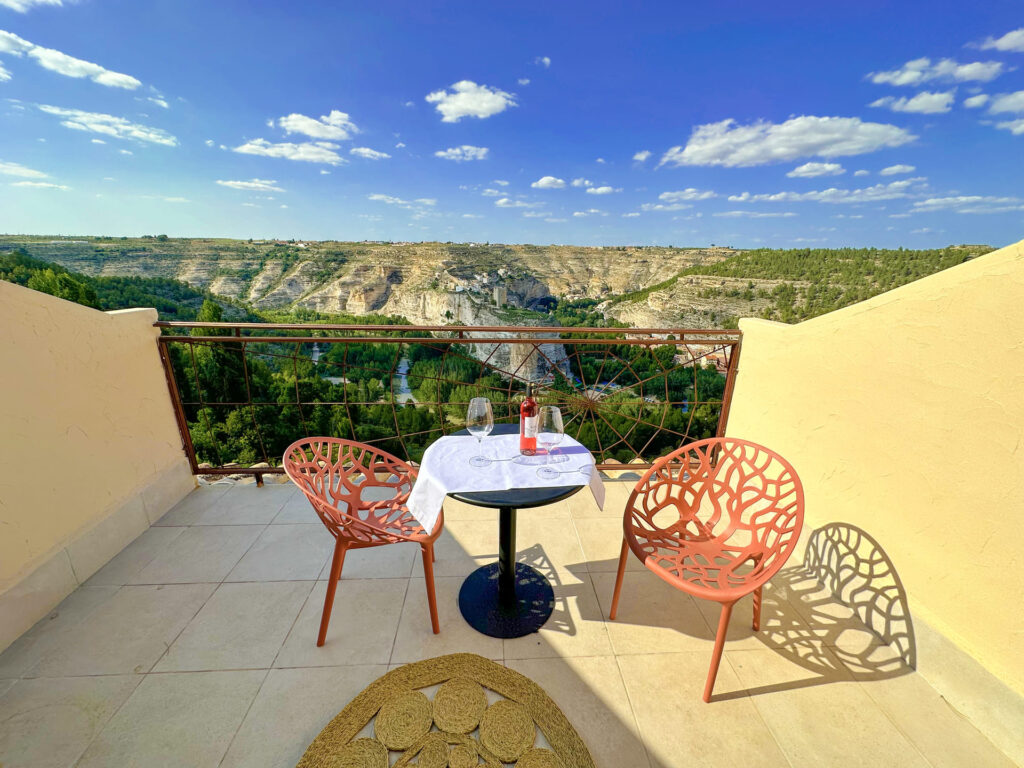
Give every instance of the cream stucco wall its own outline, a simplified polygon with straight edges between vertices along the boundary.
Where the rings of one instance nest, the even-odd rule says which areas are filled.
[[[727,432],[774,447],[792,462],[806,486],[806,522],[811,529],[837,520],[861,527],[880,541],[903,578],[913,615],[943,634],[1018,693],[1024,693],[1024,453],[1024,241],[844,309],[792,326],[757,320],[742,320],[743,339],[738,378]]]
[[[157,348],[156,310],[144,309],[104,313],[0,280],[0,650],[10,642],[194,487],[182,449]]]

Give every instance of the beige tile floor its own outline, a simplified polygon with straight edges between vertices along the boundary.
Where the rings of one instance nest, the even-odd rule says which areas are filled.
[[[332,541],[301,496],[287,485],[201,487],[130,545],[0,656],[0,764],[5,768],[47,766],[293,766],[320,729],[372,680],[399,664],[452,652],[472,652],[497,660],[537,681],[563,709],[603,768],[673,768],[685,766],[1010,766],[1010,761],[860,623],[795,566],[780,573],[766,591],[762,632],[751,632],[749,600],[736,608],[713,703],[701,702],[718,606],[692,600],[631,561],[617,622],[607,622],[627,483],[608,482],[608,502],[602,512],[585,492],[560,505],[521,512],[518,528],[519,559],[541,568],[554,584],[556,604],[552,618],[536,636],[504,641],[479,635],[460,618],[457,593],[466,574],[497,556],[495,513],[452,502],[446,508],[446,530],[438,544],[436,566],[441,635],[431,634],[418,548],[400,545],[349,554],[325,647],[314,646]]]

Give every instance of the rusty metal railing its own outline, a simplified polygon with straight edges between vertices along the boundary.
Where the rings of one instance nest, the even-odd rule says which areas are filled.
[[[427,444],[462,427],[467,402],[474,396],[490,397],[498,423],[518,420],[518,398],[528,381],[534,381],[540,403],[561,407],[567,432],[593,451],[601,469],[641,469],[685,442],[724,433],[739,358],[740,332],[723,330],[492,326],[488,327],[160,322],[159,349],[184,448],[194,474],[263,474],[283,472],[278,465],[283,448],[299,437],[325,434],[377,445],[408,460],[419,460]]]

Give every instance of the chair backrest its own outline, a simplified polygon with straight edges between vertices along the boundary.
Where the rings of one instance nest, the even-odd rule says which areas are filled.
[[[763,584],[779,570],[794,550],[803,525],[804,497],[802,483],[790,463],[772,450],[752,442],[734,438],[714,438],[693,442],[659,459],[639,481],[627,501],[624,524],[628,535],[630,526],[649,544],[641,557],[659,557],[658,537],[664,535],[664,553],[676,572],[686,571],[682,578],[700,596],[711,596],[733,591],[742,595]]]
[[[392,510],[401,508],[411,491],[417,471],[410,464],[384,451],[362,443],[330,437],[308,437],[294,442],[284,451],[283,466],[287,475],[304,493],[325,525],[333,534],[364,541],[370,541],[385,536],[402,535],[401,526],[393,531]],[[365,491],[378,490],[389,496],[389,503],[375,514],[374,500],[363,499]]]

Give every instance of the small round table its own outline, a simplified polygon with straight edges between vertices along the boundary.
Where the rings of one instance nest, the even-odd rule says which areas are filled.
[[[538,631],[551,615],[554,605],[554,596],[551,584],[544,575],[529,565],[516,562],[516,510],[547,505],[563,500],[580,491],[583,486],[576,485],[448,494],[454,499],[471,505],[499,509],[499,550],[497,562],[480,567],[467,577],[460,590],[459,607],[466,621],[479,632],[493,637],[506,638],[520,637]],[[518,424],[496,424],[492,434],[518,434]],[[467,435],[468,431],[462,430],[456,435]]]

